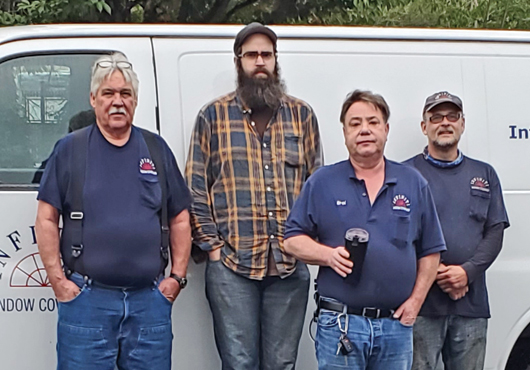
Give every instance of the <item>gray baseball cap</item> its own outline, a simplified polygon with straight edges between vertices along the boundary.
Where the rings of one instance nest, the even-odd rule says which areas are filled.
[[[277,35],[269,28],[265,26],[258,22],[253,22],[243,28],[237,35],[235,39],[234,46],[234,54],[237,56],[240,51],[240,49],[248,37],[255,34],[262,34],[268,37],[271,41],[273,45],[275,53],[276,51],[277,39]]]
[[[463,104],[461,99],[457,96],[450,93],[446,91],[442,91],[434,94],[430,96],[426,99],[425,104],[423,109],[423,113],[429,111],[438,105],[444,103],[448,102],[453,104],[458,107],[463,112]]]

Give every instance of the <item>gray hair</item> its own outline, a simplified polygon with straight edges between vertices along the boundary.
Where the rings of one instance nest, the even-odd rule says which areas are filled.
[[[138,77],[131,64],[131,68],[123,68],[117,65],[118,62],[125,62],[130,63],[125,55],[119,52],[115,52],[111,54],[102,56],[96,60],[92,68],[91,83],[91,92],[95,97],[103,81],[110,77],[115,71],[120,71],[124,77],[125,81],[132,84],[134,95],[136,99],[138,96],[138,92],[139,82]],[[97,65],[101,62],[108,62],[113,63],[112,67],[106,68],[102,68]]]

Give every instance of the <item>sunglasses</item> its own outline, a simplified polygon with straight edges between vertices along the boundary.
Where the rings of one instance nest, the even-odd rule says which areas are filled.
[[[131,69],[133,65],[129,62],[125,61],[116,61],[118,62],[112,61],[104,60],[97,63],[97,67],[105,69],[108,68],[117,68],[115,67],[122,69]]]

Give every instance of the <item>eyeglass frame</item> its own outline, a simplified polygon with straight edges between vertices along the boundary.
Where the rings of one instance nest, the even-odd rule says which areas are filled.
[[[256,61],[260,56],[264,62],[272,59],[273,57],[277,57],[277,52],[273,51],[260,51],[262,52],[256,51],[248,51],[246,52],[241,54],[237,56],[239,59],[246,59]],[[256,56],[253,58],[247,55],[250,53],[256,53]],[[270,56],[264,56],[264,52],[268,55],[270,52]]]
[[[447,121],[453,123],[457,122],[459,119],[464,118],[464,114],[461,112],[456,112],[458,113],[452,112],[449,113],[444,115],[445,114],[436,113],[432,115],[432,116],[428,118],[430,123],[438,124],[443,122],[446,117],[447,119]],[[438,117],[441,117],[441,120],[437,122],[433,122],[433,120],[432,120],[435,116],[438,120]],[[457,117],[454,121],[449,118],[450,115],[456,115]]]

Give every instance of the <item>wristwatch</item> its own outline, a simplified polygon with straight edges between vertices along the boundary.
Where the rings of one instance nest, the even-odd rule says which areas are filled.
[[[181,289],[183,289],[187,286],[187,282],[188,282],[186,277],[180,277],[177,275],[172,273],[171,275],[170,273],[170,278],[172,278],[176,280],[179,284]]]

